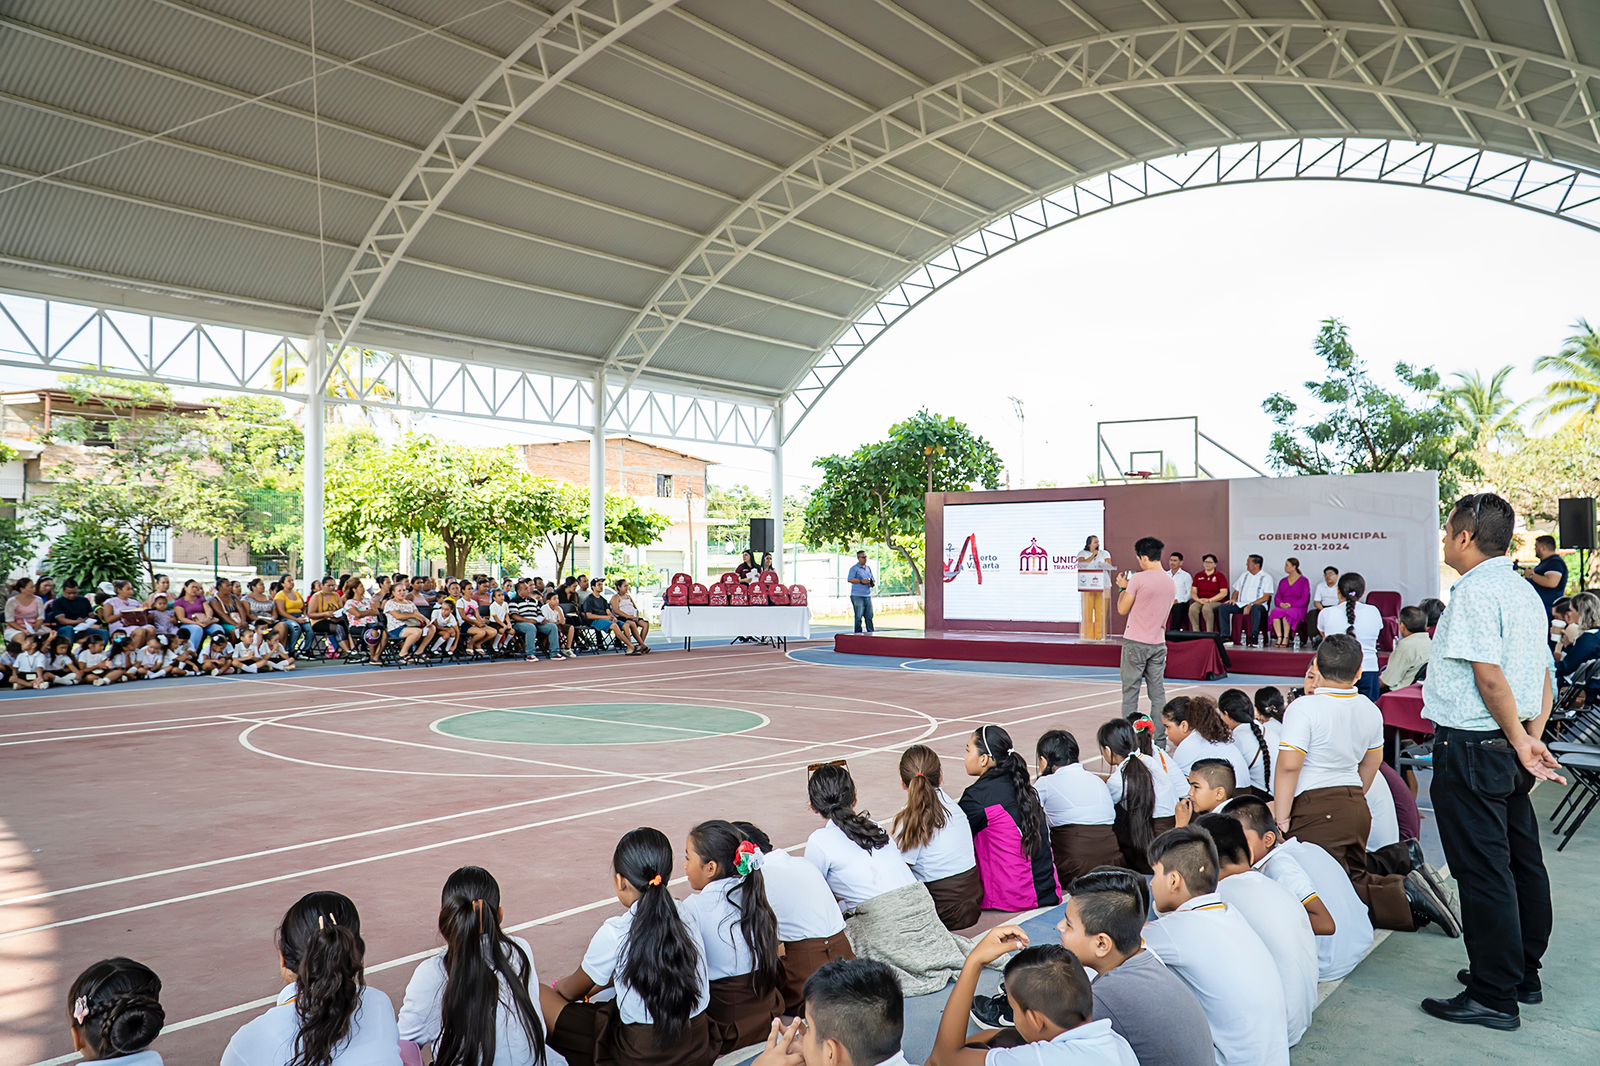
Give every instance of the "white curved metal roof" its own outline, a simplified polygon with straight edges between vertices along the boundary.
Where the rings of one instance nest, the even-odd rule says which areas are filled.
[[[1600,173],[1600,5],[1586,0],[1162,0],[457,0],[3,0],[0,8],[0,286],[37,293],[100,298],[345,342],[584,375],[607,366],[619,379],[775,401],[791,393],[838,336],[894,286],[969,234],[1046,194],[1129,164],[1193,148],[1305,136],[1390,138],[1489,149]]]

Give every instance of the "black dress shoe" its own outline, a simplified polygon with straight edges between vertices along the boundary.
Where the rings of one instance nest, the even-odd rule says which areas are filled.
[[[1514,1031],[1521,1027],[1519,1014],[1493,1010],[1473,1000],[1466,991],[1452,998],[1445,999],[1430,998],[1422,1000],[1421,1007],[1430,1016],[1452,1023],[1478,1025],[1501,1031]]]
[[[1519,1003],[1525,1005],[1537,1005],[1543,1002],[1542,988],[1538,986],[1529,987],[1524,985],[1518,987],[1516,997]],[[1458,981],[1465,986],[1470,986],[1470,969],[1464,968],[1457,972]]]
[[[1452,938],[1459,938],[1462,934],[1460,920],[1453,910],[1447,897],[1441,897],[1420,871],[1413,870],[1404,877],[1404,889],[1410,905],[1415,925],[1419,929],[1428,924],[1437,924],[1446,935]]]

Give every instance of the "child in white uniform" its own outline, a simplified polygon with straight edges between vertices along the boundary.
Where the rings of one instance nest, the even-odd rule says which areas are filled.
[[[75,1047],[86,1060],[132,1066],[162,1066],[162,1057],[148,1047],[159,1035],[166,1016],[159,999],[162,986],[158,975],[142,964],[127,958],[111,958],[91,965],[78,976],[69,989],[67,1007]]]
[[[900,783],[906,795],[906,807],[896,814],[891,826],[894,842],[916,879],[926,884],[940,919],[948,930],[968,928],[979,920],[983,895],[970,823],[958,804],[942,790],[942,764],[936,752],[924,745],[913,745],[902,755],[899,765]]]
[[[1038,776],[1036,786],[1050,831],[1054,862],[1062,889],[1078,876],[1102,865],[1121,866],[1121,846],[1114,829],[1116,808],[1105,780],[1087,771],[1079,762],[1080,748],[1074,735],[1063,730],[1048,730],[1037,741]]]
[[[764,853],[763,875],[768,901],[775,915],[779,940],[782,945],[784,1015],[798,1016],[803,1006],[803,991],[807,980],[821,967],[831,961],[855,958],[845,931],[845,922],[837,903],[823,876],[810,862],[776,849],[763,830],[749,822],[739,821],[733,824]]]

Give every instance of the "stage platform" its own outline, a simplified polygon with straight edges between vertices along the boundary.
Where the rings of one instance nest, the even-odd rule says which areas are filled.
[[[1083,641],[1073,634],[1049,632],[1011,632],[935,629],[919,634],[871,635],[844,633],[835,634],[835,651],[849,654],[970,661],[1034,663],[1116,668],[1120,664],[1121,638],[1115,636],[1102,641]],[[1175,639],[1170,642],[1166,677],[1187,680],[1214,680],[1232,674],[1303,679],[1312,659],[1311,651],[1231,647],[1220,648],[1215,640]]]

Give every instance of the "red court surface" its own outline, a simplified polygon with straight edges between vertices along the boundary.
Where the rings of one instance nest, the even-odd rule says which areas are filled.
[[[798,845],[820,824],[805,803],[806,764],[847,757],[862,791],[862,807],[885,819],[899,807],[898,754],[918,740],[945,754],[950,792],[966,786],[959,756],[976,722],[1004,724],[1026,755],[1045,728],[1072,728],[1091,752],[1094,728],[1118,712],[1119,695],[1111,682],[829,666],[806,663],[764,649],[729,648],[645,658],[260,677],[79,689],[0,701],[0,1063],[70,1062],[66,986],[81,968],[99,958],[124,954],[148,963],[163,977],[168,1026],[156,1046],[170,1063],[214,1063],[232,1032],[264,1007],[281,987],[272,933],[287,906],[307,890],[335,888],[354,899],[362,913],[370,981],[398,1001],[417,960],[437,947],[438,890],[451,870],[466,863],[486,866],[502,884],[507,924],[531,940],[545,981],[572,970],[597,922],[612,912],[609,859],[618,836],[637,825],[655,825],[677,841],[705,817],[748,818],[763,826],[779,847]],[[467,738],[431,728],[442,718],[496,710],[480,720],[516,730],[522,715],[562,744]],[[710,735],[697,723],[728,715],[694,708],[743,709],[741,734]],[[604,720],[613,704],[661,704],[644,725]],[[607,743],[575,743],[591,725]]]

